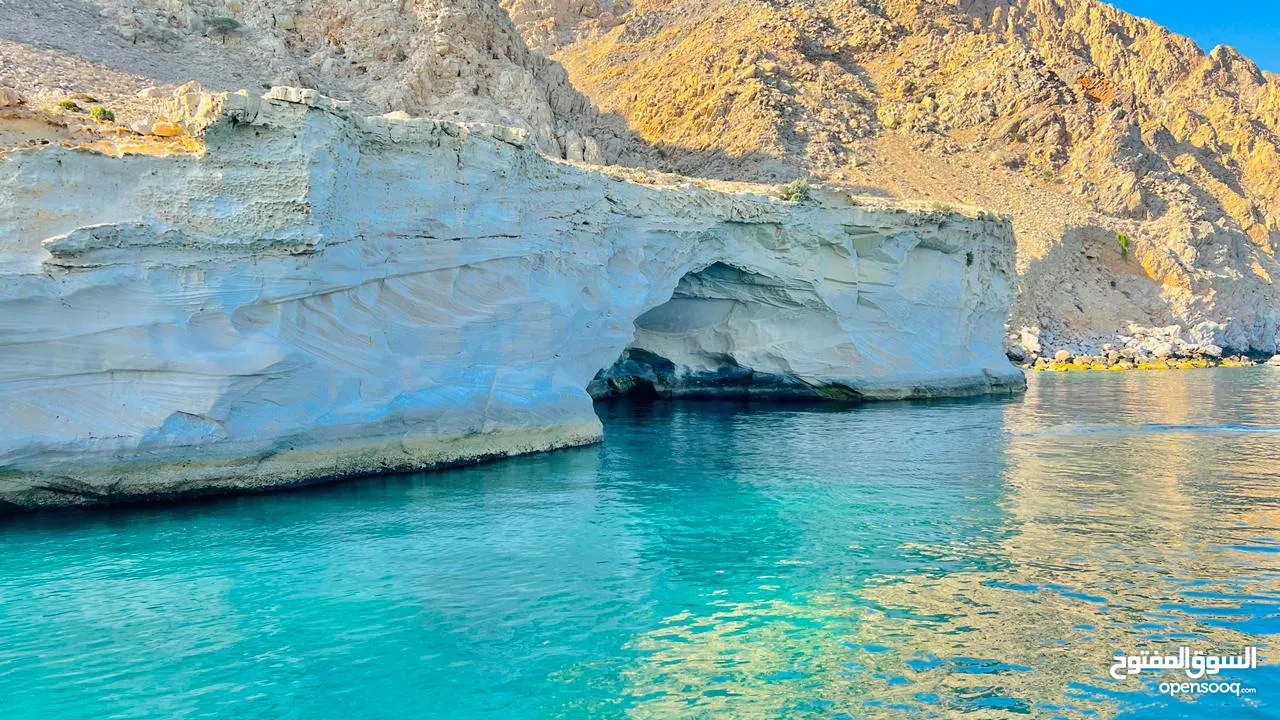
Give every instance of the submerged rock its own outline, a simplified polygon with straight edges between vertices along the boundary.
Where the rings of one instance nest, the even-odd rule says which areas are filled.
[[[699,184],[676,178],[586,168],[543,158],[519,130],[397,117],[360,118],[312,91],[276,90],[266,96],[193,94],[189,103],[206,147],[202,155],[116,158],[58,147],[0,155],[0,406],[0,500],[13,506],[87,504],[308,483],[369,473],[413,470],[593,442],[602,436],[591,398],[647,386],[658,394],[756,394],[855,399],[1018,391],[1024,378],[1003,356],[1002,333],[1014,283],[1012,230],[1006,218],[917,211],[824,189],[809,203],[784,202],[762,186]]]

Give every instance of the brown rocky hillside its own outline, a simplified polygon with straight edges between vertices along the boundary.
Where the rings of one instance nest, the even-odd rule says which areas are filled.
[[[1137,325],[1182,325],[1185,339],[1243,349],[1274,350],[1277,330],[1276,245],[1280,235],[1280,80],[1226,46],[1205,55],[1192,41],[1094,0],[760,0],[622,1],[504,0],[527,41],[563,63],[573,84],[605,111],[622,115],[642,138],[663,148],[667,165],[683,173],[770,179],[809,174],[888,193],[975,203],[1014,214],[1019,236],[1022,291],[1011,325],[1038,331],[1047,345],[1095,346]],[[1131,239],[1123,251],[1118,233]]]
[[[27,95],[55,99],[86,92],[123,111],[121,121],[143,121],[147,102],[138,102],[137,93],[157,85],[161,91],[193,80],[210,90],[263,89],[274,85],[305,86],[351,102],[367,113],[401,112],[515,126],[526,130],[542,151],[554,157],[602,164],[649,162],[621,119],[602,117],[589,100],[571,86],[561,66],[529,50],[497,0],[98,0],[6,0],[0,3],[0,85]]]

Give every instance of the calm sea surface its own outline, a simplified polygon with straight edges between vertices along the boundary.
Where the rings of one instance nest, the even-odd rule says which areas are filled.
[[[1038,375],[1024,398],[876,404],[841,410],[805,406],[711,403],[600,406],[608,436],[604,445],[447,472],[365,480],[300,491],[168,507],[0,519],[0,719],[53,720],[120,718],[1013,718],[1277,718],[1280,710],[1280,369]],[[1171,697],[1159,693],[1160,682],[1188,681],[1181,673],[1151,671],[1118,682],[1107,676],[1113,654],[1156,649],[1174,654],[1181,645],[1215,655],[1258,645],[1258,669],[1222,673],[1217,680],[1241,683],[1242,694]]]

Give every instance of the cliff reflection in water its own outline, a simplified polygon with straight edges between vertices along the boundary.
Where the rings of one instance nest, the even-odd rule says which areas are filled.
[[[1280,373],[1252,372],[1129,374],[1087,378],[1039,375],[1023,401],[1003,405],[1004,443],[989,447],[1003,471],[996,505],[1002,512],[973,534],[943,542],[900,541],[892,552],[917,561],[905,572],[879,572],[863,580],[837,574],[820,587],[791,597],[725,603],[710,614],[678,613],[633,643],[643,659],[628,671],[638,700],[633,717],[674,717],[708,677],[729,680],[727,690],[698,698],[710,712],[762,717],[851,713],[855,717],[1043,716],[1048,717],[1199,717],[1218,711],[1270,716],[1280,685],[1271,639],[1280,629]],[[1260,645],[1265,664],[1255,671],[1225,674],[1219,678],[1259,689],[1253,696],[1203,696],[1192,702],[1157,695],[1158,683],[1187,681],[1181,673],[1147,675],[1116,682],[1107,675],[1114,654],[1181,646],[1237,654],[1247,645]],[[956,497],[946,513],[982,516],[981,497]],[[955,518],[896,515],[896,523],[955,523]],[[908,456],[907,464],[940,466],[935,459]]]

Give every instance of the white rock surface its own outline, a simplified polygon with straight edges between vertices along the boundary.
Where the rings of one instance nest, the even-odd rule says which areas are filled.
[[[786,203],[746,187],[723,192],[682,181],[645,185],[540,156],[518,130],[417,119],[357,118],[314,92],[278,88],[263,98],[245,94],[199,98],[190,105],[212,122],[203,156],[117,158],[55,147],[0,155],[0,500],[14,507],[92,503],[295,484],[384,471],[402,471],[593,442],[602,435],[586,386],[631,344],[668,355],[684,374],[732,364],[842,397],[897,397],[1020,389],[1023,377],[1002,355],[1001,336],[1011,294],[1014,244],[1008,218],[920,212],[825,192],[822,202]]]

